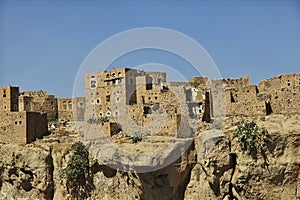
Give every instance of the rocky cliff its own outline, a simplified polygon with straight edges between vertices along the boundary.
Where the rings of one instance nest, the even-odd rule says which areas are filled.
[[[188,199],[293,199],[300,199],[300,128],[299,123],[300,115],[271,115],[266,117],[250,118],[243,118],[231,117],[225,119],[222,133],[209,128],[208,124],[203,123],[202,129],[198,131],[191,146],[181,157],[171,164],[161,169],[146,173],[122,172],[108,167],[99,161],[89,158],[90,168],[89,173],[84,183],[84,189],[78,198],[99,199]],[[61,176],[61,170],[67,166],[67,158],[65,154],[73,143],[78,141],[78,135],[58,132],[28,145],[18,145],[6,144],[0,146],[0,199],[74,199],[67,187],[66,182]],[[254,120],[258,125],[266,127],[271,135],[272,142],[268,143],[265,155],[258,154],[254,157],[240,150],[237,139],[233,139],[232,134],[240,120]],[[144,140],[139,145],[150,145],[151,140]],[[134,150],[136,144],[130,144]]]

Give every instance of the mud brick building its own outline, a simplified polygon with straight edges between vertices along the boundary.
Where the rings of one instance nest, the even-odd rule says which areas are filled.
[[[19,87],[8,86],[4,87],[0,87],[0,143],[8,143],[25,144],[29,143],[33,141],[37,138],[41,138],[42,136],[46,135],[48,131],[47,120],[47,114],[38,112],[31,112],[19,110]]]

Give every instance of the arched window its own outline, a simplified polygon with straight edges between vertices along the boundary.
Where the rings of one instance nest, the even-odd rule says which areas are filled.
[[[68,109],[71,110],[72,110],[72,101],[69,101],[68,104]]]
[[[116,74],[114,73],[112,73],[112,77],[116,77]]]
[[[103,113],[101,111],[99,114],[99,117],[103,117]]]
[[[122,75],[122,73],[120,72],[118,72],[118,76],[121,77]]]
[[[91,89],[97,88],[96,87],[96,81],[94,80],[93,79],[90,83],[90,85]]]
[[[98,105],[99,104],[101,103],[101,99],[98,98],[96,101]]]
[[[66,101],[63,101],[63,109],[67,109],[67,105]]]
[[[106,78],[109,78],[110,76],[110,74],[108,74],[107,73]]]
[[[111,112],[109,111],[107,111],[106,116],[111,116]]]

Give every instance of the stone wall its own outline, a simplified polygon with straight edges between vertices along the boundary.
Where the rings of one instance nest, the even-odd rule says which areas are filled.
[[[19,110],[18,103],[19,87],[7,86],[3,87],[0,87],[0,113],[5,112],[12,112],[17,111]]]
[[[71,121],[73,120],[73,103],[72,98],[59,98],[57,99],[58,111],[58,120],[62,120]]]
[[[40,114],[42,113],[32,112],[26,112],[26,143],[29,143],[37,139],[40,139],[48,133],[48,124],[47,115],[46,113]]]
[[[20,107],[23,111],[36,112],[43,112],[47,113],[47,117],[49,121],[52,120],[56,120],[58,115],[57,100],[54,95],[50,95],[48,94],[44,91],[23,91],[25,92],[20,92],[19,103]]]
[[[21,111],[19,112],[8,112],[4,114],[5,118],[0,121],[0,139],[1,143],[6,143],[25,144],[29,143],[33,141],[37,138],[42,138],[42,136],[46,135],[48,131],[47,120],[47,114],[42,114],[35,112],[31,112]]]

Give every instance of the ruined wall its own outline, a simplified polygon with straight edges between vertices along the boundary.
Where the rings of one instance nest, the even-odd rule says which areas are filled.
[[[58,120],[62,120],[71,121],[73,120],[73,103],[72,98],[59,98],[57,99],[58,111]]]
[[[20,92],[19,103],[20,107],[23,111],[36,112],[43,112],[47,113],[47,117],[49,121],[52,120],[56,120],[58,114],[57,101],[54,95],[50,95],[48,94],[44,91],[23,91],[25,92]]]
[[[300,74],[286,74],[284,75],[278,76],[265,80],[261,81],[258,85],[258,91],[262,94],[260,98],[266,101],[268,108],[268,113],[281,114],[294,114],[300,112]]]

